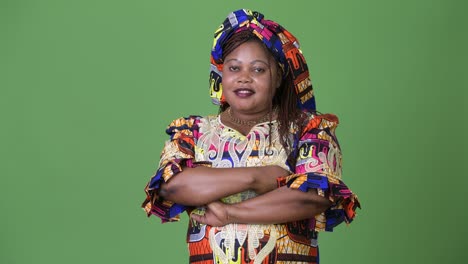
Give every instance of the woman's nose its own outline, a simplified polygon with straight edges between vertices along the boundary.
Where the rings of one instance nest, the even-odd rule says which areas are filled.
[[[245,70],[244,70],[240,72],[239,73],[238,82],[243,83],[251,82],[252,78],[251,77],[250,72],[249,72]]]

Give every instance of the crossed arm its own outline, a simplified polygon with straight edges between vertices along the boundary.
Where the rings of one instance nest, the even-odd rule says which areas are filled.
[[[195,168],[186,168],[161,186],[159,195],[167,199],[183,205],[196,206],[206,206],[206,213],[202,216],[192,214],[192,218],[199,222],[215,226],[221,226],[231,223],[272,224],[305,219],[310,218],[324,211],[331,205],[329,200],[318,195],[315,189],[304,192],[286,187],[277,188],[277,177],[287,176],[289,172],[278,166],[252,167],[246,168],[212,168],[200,166]],[[254,190],[259,196],[236,204],[226,204],[219,202],[221,198],[250,189]]]

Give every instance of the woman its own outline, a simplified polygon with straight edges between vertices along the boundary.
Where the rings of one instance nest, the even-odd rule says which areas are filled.
[[[210,85],[213,102],[220,105],[220,113],[215,116],[192,116],[175,120],[169,126],[166,132],[170,135],[162,154],[159,169],[146,188],[147,197],[143,205],[149,216],[154,213],[164,221],[176,221],[180,213],[187,210],[192,220],[189,224],[187,238],[190,254],[190,263],[318,263],[317,231],[330,231],[341,222],[351,222],[359,205],[357,198],[341,180],[341,154],[335,134],[338,119],[332,114],[319,115],[315,109],[315,101],[306,63],[295,37],[275,22],[264,19],[262,14],[248,10],[237,10],[229,15],[216,32],[211,57]]]

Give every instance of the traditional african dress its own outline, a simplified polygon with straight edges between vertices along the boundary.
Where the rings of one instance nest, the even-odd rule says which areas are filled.
[[[166,131],[170,136],[164,147],[156,175],[151,179],[146,188],[147,197],[143,204],[148,216],[155,215],[161,218],[163,222],[179,220],[179,214],[184,211],[188,213],[203,209],[184,206],[164,199],[158,196],[158,189],[163,181],[167,181],[186,167],[207,166],[218,168],[251,167],[277,165],[291,172],[289,176],[278,179],[279,186],[285,186],[305,192],[312,188],[317,190],[319,195],[326,197],[332,202],[332,206],[324,212],[310,219],[280,224],[230,224],[220,227],[205,225],[190,220],[187,233],[187,240],[189,251],[189,262],[198,264],[229,263],[319,263],[318,243],[318,231],[332,231],[334,227],[343,222],[350,223],[355,215],[355,210],[359,205],[357,198],[341,180],[341,169],[342,159],[339,145],[335,135],[338,119],[333,115],[310,115],[302,131],[291,130],[292,139],[298,149],[295,166],[291,167],[287,162],[288,155],[279,140],[278,125],[276,121],[260,123],[254,126],[248,134],[244,135],[222,123],[219,116],[192,116],[175,120],[169,125]],[[225,203],[236,203],[258,196],[254,191],[249,190],[221,199]],[[282,214],[278,211],[271,214]]]

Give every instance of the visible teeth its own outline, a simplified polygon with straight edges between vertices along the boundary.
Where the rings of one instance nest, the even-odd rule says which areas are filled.
[[[236,92],[236,93],[245,95],[248,94],[253,94],[253,91],[249,89],[240,89],[234,92]]]

